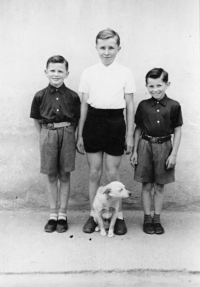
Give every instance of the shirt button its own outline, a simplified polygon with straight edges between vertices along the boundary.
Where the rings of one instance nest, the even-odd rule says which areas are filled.
[[[60,109],[57,109],[57,113],[59,110]]]
[[[156,103],[159,104],[159,102]]]
[[[157,123],[160,123],[160,121],[157,121]]]
[[[58,91],[58,89],[55,90]]]
[[[55,99],[58,100],[58,98]]]
[[[159,110],[156,111],[159,112]]]

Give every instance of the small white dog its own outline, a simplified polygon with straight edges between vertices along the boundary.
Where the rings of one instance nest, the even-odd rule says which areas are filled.
[[[106,229],[109,229],[108,233],[108,237],[113,237],[114,235],[114,226],[118,215],[119,205],[119,200],[122,198],[127,198],[132,194],[127,190],[126,190],[124,185],[121,182],[115,181],[103,187],[99,187],[99,188],[94,199],[93,205],[95,212],[95,221],[96,221],[98,225],[95,230],[99,231],[100,228],[100,234],[103,236],[107,236]]]

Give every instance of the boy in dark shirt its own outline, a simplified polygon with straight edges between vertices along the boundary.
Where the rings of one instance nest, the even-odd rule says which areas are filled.
[[[150,234],[164,234],[164,229],[160,222],[160,216],[163,204],[164,196],[164,185],[175,181],[174,175],[177,155],[181,139],[181,127],[183,123],[182,118],[181,107],[178,102],[167,97],[165,93],[166,89],[171,85],[168,81],[168,73],[162,69],[156,68],[149,71],[146,76],[146,86],[152,98],[141,101],[137,109],[135,119],[136,127],[134,135],[135,143],[134,149],[131,158],[131,163],[135,168],[134,180],[142,183],[142,200],[144,215],[144,219],[143,232]],[[154,204],[154,215],[152,220],[151,213],[151,191],[154,186],[154,196],[153,200]],[[171,134],[174,134],[173,141],[173,147],[171,140]]]
[[[64,81],[68,74],[68,62],[61,56],[53,56],[47,60],[45,73],[49,80],[49,85],[44,89],[36,93],[32,102],[30,117],[34,119],[34,124],[40,135],[40,144],[41,166],[40,172],[47,175],[47,186],[49,195],[50,207],[50,217],[45,227],[45,232],[52,232],[56,230],[61,233],[67,231],[68,227],[66,214],[70,190],[70,172],[75,169],[75,132],[80,115],[80,101],[79,97],[76,93],[65,86]],[[60,202],[59,210],[56,202]],[[58,181],[60,182],[58,187]]]

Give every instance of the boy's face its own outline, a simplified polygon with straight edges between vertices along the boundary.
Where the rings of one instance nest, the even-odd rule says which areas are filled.
[[[66,70],[65,63],[49,63],[48,67],[45,71],[46,76],[47,76],[51,85],[57,88],[61,86],[63,83],[65,79],[68,75],[70,73]]]
[[[112,64],[116,56],[120,50],[121,49],[116,42],[116,38],[114,37],[115,38],[102,39],[98,39],[96,47],[98,53],[102,63],[106,66]]]
[[[160,100],[165,96],[165,92],[167,88],[168,88],[170,84],[169,82],[167,83],[163,82],[162,78],[161,77],[156,79],[150,78],[149,79],[148,77],[146,86],[148,90],[148,91],[152,97],[156,99],[156,100]]]

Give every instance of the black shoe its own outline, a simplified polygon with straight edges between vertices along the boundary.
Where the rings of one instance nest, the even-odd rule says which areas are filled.
[[[161,224],[162,223],[153,223],[154,229],[155,234],[160,235],[164,233],[164,229]]]
[[[147,222],[143,224],[143,231],[148,234],[154,234],[155,230],[154,232],[154,226],[151,222]]]
[[[55,231],[57,226],[57,221],[52,219],[50,219],[45,226],[45,232],[49,232],[50,233]]]
[[[57,223],[57,229],[56,229],[58,233],[62,233],[67,231],[68,229],[67,217],[66,220],[62,219],[58,220]]]
[[[92,233],[94,232],[96,227],[97,227],[97,223],[94,221],[94,217],[92,216],[91,215],[85,224],[83,228],[83,232],[88,233]]]
[[[124,219],[121,219],[117,218],[114,228],[114,233],[117,235],[123,235],[127,233],[127,230]]]

